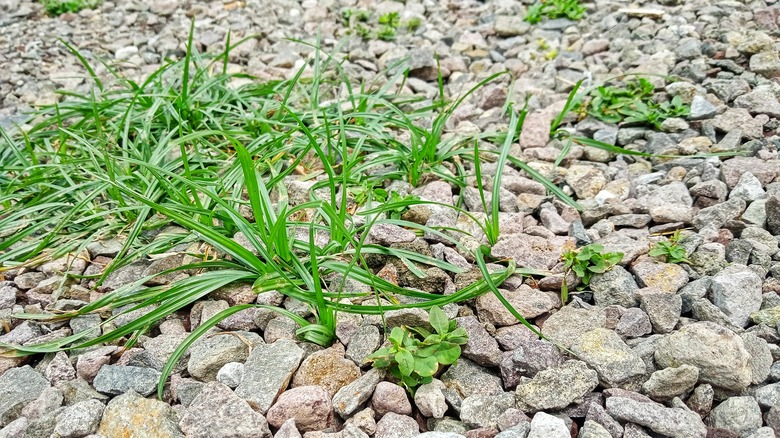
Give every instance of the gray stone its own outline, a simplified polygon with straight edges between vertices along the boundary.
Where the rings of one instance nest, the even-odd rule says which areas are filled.
[[[487,395],[504,393],[501,382],[501,378],[494,374],[486,368],[477,364],[469,359],[461,358],[444,373],[440,378],[447,389],[455,390],[462,399],[472,395]]]
[[[634,338],[643,336],[651,333],[653,328],[651,321],[647,314],[641,308],[629,308],[624,311],[615,329],[616,333],[627,338]]]
[[[698,414],[681,408],[668,408],[653,402],[642,402],[627,398],[613,396],[606,399],[606,411],[617,420],[634,423],[647,427],[657,433],[673,438],[706,438],[707,430]]]
[[[539,411],[533,418],[530,425],[530,429],[527,438],[570,438],[571,436],[569,429],[563,419]]]
[[[750,57],[749,67],[752,72],[756,73],[768,78],[780,76],[780,58],[775,51],[768,51],[755,54]]]
[[[729,194],[729,198],[739,197],[748,202],[754,201],[754,200],[765,197],[766,195],[761,183],[751,172],[745,172],[740,177],[738,181]]]
[[[187,369],[191,376],[202,381],[214,381],[219,370],[226,364],[232,362],[243,362],[248,358],[250,349],[262,345],[263,341],[258,334],[251,332],[232,332],[228,333],[219,333],[209,336],[205,336],[194,343],[190,349],[190,357],[187,364]]]
[[[683,364],[687,364],[697,367],[700,372],[700,381],[722,388],[737,391],[746,388],[752,380],[752,372],[750,366],[750,356],[745,347],[742,339],[733,332],[714,323],[704,321],[687,325],[660,340],[655,351],[655,361],[661,368],[678,367]]]
[[[225,438],[232,437],[239,438],[270,437],[271,433],[265,418],[250,407],[249,403],[236,395],[226,386],[217,382],[206,383],[203,388],[184,412],[179,423],[180,428],[188,437],[199,438]]]
[[[749,93],[739,96],[734,101],[735,107],[747,109],[751,114],[765,114],[771,117],[780,117],[780,103],[775,95],[769,87],[759,86]]]
[[[119,395],[132,390],[144,396],[148,396],[156,391],[158,382],[162,373],[154,369],[131,366],[103,365],[100,369],[95,378],[93,384],[96,390],[105,394]]]
[[[534,340],[521,340],[515,349],[510,352],[505,353],[500,367],[504,384],[506,388],[515,387],[521,376],[528,377],[534,377],[538,372],[559,366],[564,363],[564,358],[556,346],[549,342],[536,339]]]
[[[724,132],[729,132],[733,130],[741,130],[743,137],[754,139],[758,139],[762,137],[763,133],[763,126],[770,118],[764,114],[760,114],[753,118],[747,110],[739,108],[727,109],[723,114],[716,116],[713,120],[713,124],[715,128]]]
[[[588,408],[585,419],[586,421],[592,421],[597,423],[607,430],[611,436],[619,438],[623,436],[624,427],[607,413],[605,409],[602,405],[603,401],[600,398],[597,403],[591,403]]]
[[[584,395],[592,391],[598,384],[598,373],[588,368],[585,363],[577,360],[571,360],[557,367],[538,372],[533,379],[522,379],[518,384],[515,392],[517,399],[518,406],[527,407],[527,411],[560,410],[573,403],[580,401]]]
[[[740,198],[734,198],[727,201],[710,207],[704,208],[697,213],[693,220],[692,224],[698,231],[705,226],[712,226],[716,228],[720,228],[728,221],[739,217],[746,208],[746,204],[744,200]]]
[[[56,416],[56,424],[54,428],[54,436],[61,438],[78,438],[87,436],[97,431],[105,406],[102,402],[94,399],[90,399],[78,403],[66,408]]]
[[[634,294],[638,287],[632,275],[621,266],[616,266],[604,273],[593,275],[589,285],[594,297],[595,304],[600,307],[605,307],[611,305],[619,305],[628,308],[636,306],[636,301]]]
[[[622,339],[614,331],[602,328],[598,328],[587,332],[571,345],[571,349],[577,356],[581,360],[597,371],[601,385],[607,387],[616,387],[637,388],[646,371],[645,364],[641,357],[628,347]]]
[[[477,318],[473,316],[454,318],[458,325],[467,331],[468,337],[467,344],[462,347],[462,355],[472,360],[481,365],[496,366],[501,362],[502,352],[499,348],[497,341],[491,336]]]
[[[631,270],[637,278],[637,282],[640,287],[649,287],[658,288],[660,291],[674,293],[688,283],[689,277],[686,271],[681,266],[670,263],[640,262],[632,265]]]
[[[494,25],[495,31],[498,36],[505,37],[510,37],[524,34],[528,32],[531,26],[520,16],[514,16],[500,15],[496,17]]]
[[[419,434],[419,427],[414,419],[408,416],[400,415],[390,412],[384,416],[377,422],[375,438],[411,438]]]
[[[775,438],[775,434],[774,430],[770,427],[762,427],[758,429],[753,433],[746,438]]]
[[[770,196],[767,200],[765,206],[766,219],[767,225],[767,229],[772,233],[776,235],[780,234],[780,197],[774,196]]]
[[[717,114],[717,108],[711,103],[707,99],[700,95],[695,95],[691,103],[689,117],[692,120],[698,120],[711,118]]]
[[[730,322],[739,327],[745,327],[749,321],[751,314],[760,310],[762,299],[762,281],[755,272],[745,266],[731,265],[712,278],[711,289],[711,301],[729,317]]]
[[[346,351],[346,357],[359,366],[363,365],[366,357],[378,349],[381,343],[381,335],[378,328],[373,325],[367,324],[359,327],[355,333],[350,339]]]
[[[671,332],[676,326],[681,314],[682,308],[682,296],[675,294],[671,294],[670,293],[644,293],[640,295],[641,308],[648,316],[655,333],[663,334]]]
[[[749,225],[754,225],[760,227],[764,227],[767,221],[768,217],[766,205],[768,204],[768,199],[759,199],[750,203],[741,216],[742,221]]]
[[[709,426],[733,431],[737,433],[741,436],[746,436],[752,433],[762,426],[762,414],[759,405],[753,397],[747,396],[742,397],[731,397],[725,400],[711,411],[707,422]]]
[[[759,337],[752,333],[742,333],[740,336],[742,339],[746,349],[750,355],[750,365],[752,372],[752,379],[751,383],[755,385],[763,383],[769,376],[773,361],[773,357],[766,340]]]
[[[407,395],[406,389],[396,384],[389,382],[379,382],[374,391],[371,401],[371,405],[377,416],[382,416],[388,412],[394,412],[401,415],[410,415],[412,412],[412,407]]]
[[[606,326],[606,316],[603,310],[598,308],[590,309],[581,309],[569,305],[562,308],[547,319],[543,327],[542,332],[551,341],[568,348],[574,343],[585,333],[596,328],[601,328]]]
[[[422,415],[433,418],[442,418],[446,412],[448,408],[445,397],[442,391],[445,388],[443,383],[438,379],[434,379],[431,383],[420,385],[415,392],[414,397],[415,404]]]
[[[411,242],[416,239],[416,234],[412,231],[393,224],[380,223],[372,226],[369,230],[369,238],[375,243],[385,246],[401,243]]]
[[[295,342],[288,340],[281,340],[271,344],[256,345],[245,362],[245,371],[241,383],[235,390],[236,395],[250,402],[261,414],[267,412],[277,397],[289,384],[294,372],[298,367],[303,357],[304,352]]]
[[[356,380],[340,389],[332,398],[332,402],[335,412],[345,419],[358,410],[372,395],[377,385],[385,375],[384,371],[376,368],[372,368]]]
[[[708,384],[697,385],[692,394],[688,399],[686,403],[689,408],[700,415],[702,417],[706,417],[711,410],[714,399],[714,390],[712,386]]]
[[[780,383],[774,383],[761,387],[756,390],[755,397],[757,401],[762,407],[769,408],[776,405],[780,405]]]
[[[586,421],[579,433],[578,438],[612,438],[610,432],[598,423],[594,421],[590,420],[586,420]]]
[[[488,396],[482,395],[473,395],[464,399],[461,406],[460,417],[461,421],[472,427],[481,428],[497,428],[499,417],[507,410],[515,407],[515,394],[509,393],[503,393]]]
[[[659,401],[668,401],[676,397],[681,396],[692,390],[697,382],[699,377],[699,370],[694,366],[683,364],[678,367],[668,368],[653,372],[650,377],[642,386],[643,392],[653,399]]]
[[[527,319],[531,319],[548,312],[560,305],[560,301],[551,296],[550,294],[534,289],[527,285],[522,285],[514,290],[508,290],[502,291],[503,296],[515,309],[519,313]],[[518,323],[517,318],[508,311],[494,293],[480,295],[476,300],[477,313],[481,321],[490,323],[496,326],[503,326],[514,325]]]
[[[26,431],[28,428],[29,422],[26,417],[21,417],[11,422],[0,430],[0,438],[25,438]]]
[[[37,398],[42,394],[44,390],[50,387],[49,382],[40,374],[27,365],[17,368],[12,368],[8,370],[0,376],[0,426],[5,426],[19,416],[24,406]]]
[[[244,371],[244,364],[239,362],[231,362],[224,365],[217,374],[216,379],[219,382],[231,388],[236,388],[240,384]]]
[[[106,438],[184,438],[184,434],[178,429],[176,415],[167,403],[153,399],[146,399],[131,390],[113,399],[107,404],[97,433]]]

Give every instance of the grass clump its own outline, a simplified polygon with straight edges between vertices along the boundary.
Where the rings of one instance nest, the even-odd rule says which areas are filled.
[[[579,20],[583,15],[586,9],[578,0],[541,0],[529,7],[525,20],[532,24],[536,24],[545,18],[549,19],[566,18],[573,20]]]
[[[679,245],[680,235],[680,231],[676,230],[672,236],[666,241],[660,241],[654,244],[654,245],[650,250],[648,254],[652,257],[662,257],[668,263],[672,263],[676,264],[681,263],[690,263],[687,257],[687,253],[684,247]]]
[[[348,28],[347,34],[354,34],[359,36],[364,40],[369,40],[375,38],[390,42],[396,38],[400,29],[405,29],[408,33],[413,33],[423,25],[422,19],[414,17],[402,22],[398,12],[390,12],[380,15],[374,22],[373,16],[369,11],[352,9],[345,9],[341,15],[343,22]],[[376,28],[376,31],[372,31],[371,28]]]
[[[390,345],[382,348],[367,357],[367,361],[371,362],[375,368],[386,368],[413,396],[415,388],[422,384],[430,383],[441,367],[455,363],[461,354],[461,345],[467,344],[468,338],[465,329],[458,327],[456,321],[448,319],[446,315],[437,305],[429,310],[429,321],[434,330],[433,332],[423,327],[394,327],[388,338]]]
[[[570,249],[564,252],[562,257],[565,264],[564,286],[562,290],[562,302],[566,302],[568,298],[568,289],[565,282],[565,275],[572,271],[579,278],[583,285],[588,285],[593,275],[603,273],[609,270],[616,265],[622,260],[624,254],[620,252],[604,252],[604,245],[596,244],[590,244],[577,249]]]
[[[687,116],[691,109],[684,104],[680,96],[676,96],[670,101],[658,103],[654,100],[655,88],[653,84],[645,78],[638,77],[627,81],[623,87],[604,85],[595,88],[589,95],[589,102],[581,104],[587,113],[603,121],[610,123],[630,122],[650,125],[659,130],[662,124],[667,118]]]
[[[42,0],[43,5],[46,12],[49,16],[58,16],[65,13],[77,13],[84,9],[91,9],[96,7],[100,2],[100,0]]]

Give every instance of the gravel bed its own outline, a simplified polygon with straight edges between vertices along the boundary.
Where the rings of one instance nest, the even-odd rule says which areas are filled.
[[[544,187],[513,168],[505,169],[501,202],[502,232],[492,254],[526,267],[558,274],[539,280],[515,276],[501,286],[508,300],[549,339],[541,340],[509,314],[491,293],[444,309],[470,335],[460,360],[411,396],[388,375],[365,364],[364,358],[382,344],[382,320],[358,315],[341,315],[337,344],[325,349],[296,340],[293,321],[256,308],[237,313],[194,344],[177,366],[161,401],[155,395],[163,365],[187,333],[227,306],[256,301],[243,287],[230,287],[159,324],[132,348],[110,345],[31,358],[0,358],[0,437],[374,437],[378,438],[437,437],[565,438],[714,437],[770,438],[780,434],[780,137],[780,59],[778,52],[780,5],[761,0],[627,2],[595,0],[580,22],[559,18],[532,25],[523,20],[530,2],[513,0],[390,0],[105,1],[96,9],[49,18],[39,3],[26,0],[0,0],[0,127],[14,126],[32,107],[57,102],[59,88],[89,92],[90,81],[83,67],[57,38],[76,46],[88,59],[102,58],[129,78],[144,78],[166,59],[183,56],[190,24],[194,20],[196,47],[203,52],[220,52],[229,32],[233,40],[254,36],[231,53],[229,68],[269,80],[291,78],[311,54],[310,48],[289,39],[320,40],[326,49],[343,42],[344,70],[357,81],[371,78],[395,61],[409,56],[411,92],[431,98],[438,92],[435,53],[439,58],[446,91],[453,95],[495,72],[509,70],[517,79],[499,78],[467,99],[447,125],[450,132],[481,132],[496,125],[507,94],[528,101],[529,112],[522,135],[512,153],[555,182],[584,208],[580,212],[548,194]],[[29,345],[98,326],[105,313],[58,323],[25,322],[11,316],[94,298],[150,272],[148,259],[131,264],[109,277],[101,290],[90,293],[88,281],[63,281],[63,272],[96,274],[118,253],[116,242],[107,241],[83,254],[5,273],[0,285],[0,342]],[[645,73],[660,101],[678,97],[692,109],[687,116],[669,118],[657,127],[609,123],[590,117],[572,123],[576,133],[638,151],[671,155],[742,151],[741,156],[662,158],[631,157],[574,145],[559,167],[554,164],[564,143],[549,136],[549,126],[579,79],[587,87],[627,73]],[[560,297],[564,250],[591,242],[625,254],[619,265],[594,277],[563,306]],[[372,241],[423,251],[454,264],[474,269],[473,256],[447,244],[388,225],[372,230]],[[393,41],[352,36],[341,18],[346,9],[398,14],[403,22],[419,19],[419,29],[400,29]],[[441,180],[407,188],[423,199],[454,204],[460,197],[468,211],[482,211],[474,179],[464,191]],[[388,266],[405,286],[444,293],[468,282],[470,273],[453,276],[431,267],[427,279],[416,278],[398,264]],[[677,229],[688,262],[673,264],[648,254],[651,247]],[[430,226],[469,226],[465,217],[450,209],[429,209],[413,219]],[[255,299],[307,315],[300,304],[271,291]],[[388,315],[388,323],[420,320],[419,310]],[[486,236],[457,237],[465,247],[480,245]],[[97,63],[96,74],[109,79],[108,69]]]

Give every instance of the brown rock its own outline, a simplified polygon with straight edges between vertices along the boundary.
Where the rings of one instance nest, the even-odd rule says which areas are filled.
[[[288,419],[293,418],[300,432],[317,431],[327,428],[334,423],[334,413],[330,395],[324,388],[317,386],[303,386],[288,390],[281,394],[274,405],[267,411],[267,420],[273,427],[279,427]]]
[[[357,379],[361,375],[359,367],[352,361],[344,358],[344,349],[339,343],[338,345],[322,351],[316,352],[308,356],[301,364],[293,378],[292,387],[315,386],[319,386],[326,390],[332,398],[338,390]]]

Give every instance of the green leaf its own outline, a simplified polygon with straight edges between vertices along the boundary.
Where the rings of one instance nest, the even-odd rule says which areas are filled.
[[[437,363],[438,353],[437,356],[434,356],[422,358],[418,358],[414,363],[414,372],[423,377],[433,376],[438,369],[438,361]]]
[[[396,348],[399,348],[402,344],[404,340],[405,334],[403,329],[399,327],[394,327],[391,331],[391,333],[388,339]]]
[[[458,345],[453,343],[443,342],[440,347],[436,354],[436,360],[443,365],[448,365],[453,363],[457,361],[461,354],[461,347]]]
[[[449,324],[449,319],[445,313],[437,306],[433,306],[429,312],[429,321],[431,325],[440,335],[444,335],[448,332]]]
[[[409,376],[415,368],[415,360],[413,356],[409,351],[405,349],[401,349],[395,354],[395,359],[398,364],[400,373],[405,376]]]

